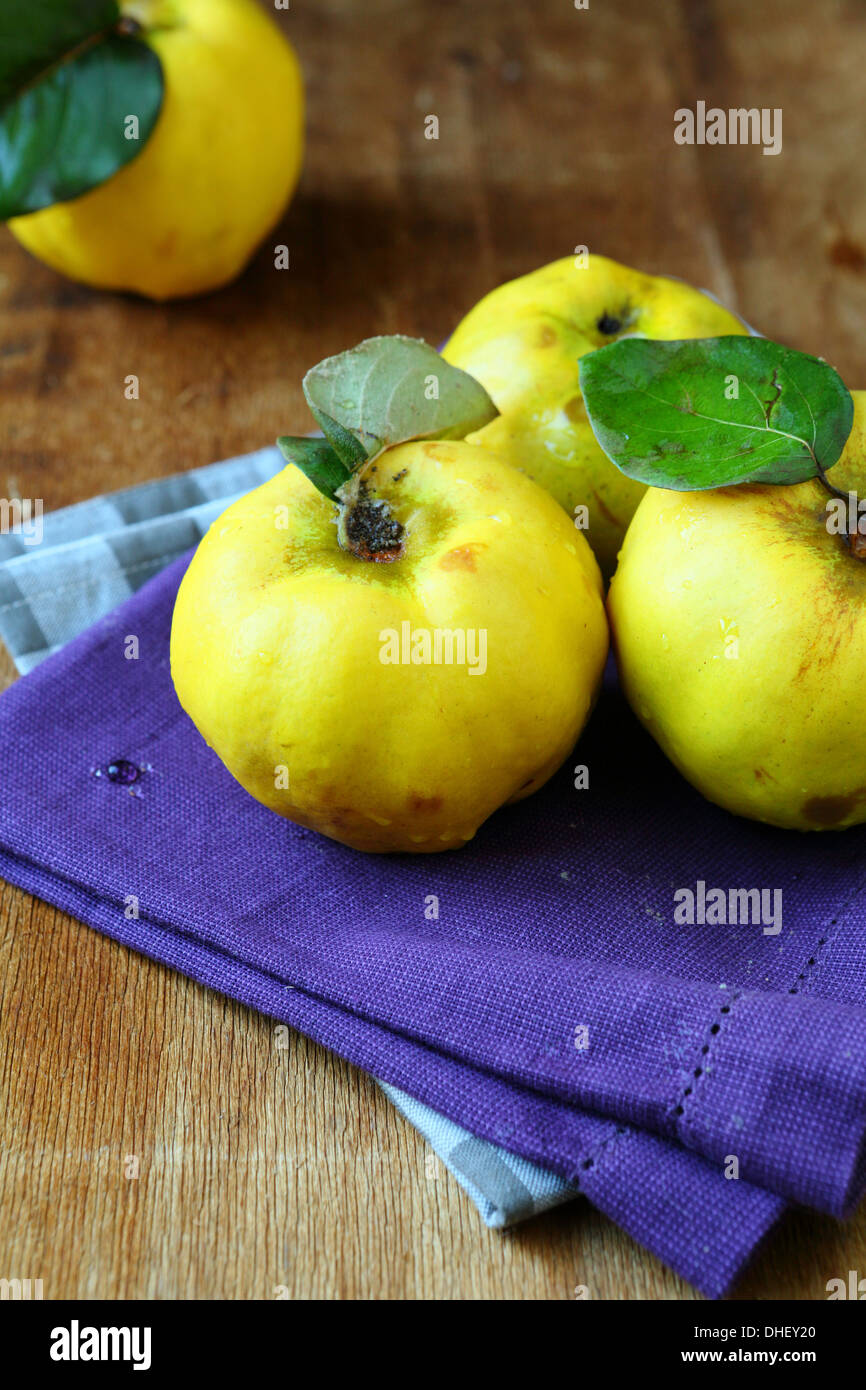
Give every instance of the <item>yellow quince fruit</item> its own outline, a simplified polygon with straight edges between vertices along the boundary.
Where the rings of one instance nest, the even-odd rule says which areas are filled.
[[[161,59],[165,95],[157,123],[140,154],[98,186],[80,196],[9,220],[10,231],[32,254],[70,278],[100,288],[133,291],[156,300],[198,295],[234,280],[281,215],[297,183],[303,148],[303,86],[295,52],[256,0],[125,0],[120,7],[124,18]]]
[[[633,710],[678,769],[705,797],[737,814],[782,827],[810,830],[843,828],[866,821],[866,715],[863,710],[866,657],[866,537],[832,523],[838,506],[817,481],[786,486],[749,484],[691,493],[650,488],[630,524],[607,602],[621,680]],[[866,497],[866,392],[854,392],[854,423],[846,447],[831,473],[835,488]]]
[[[677,280],[646,275],[598,255],[560,260],[494,289],[466,315],[443,350],[444,357],[483,383],[499,410],[501,416],[467,438],[506,458],[550,492],[572,517],[586,526],[588,538],[606,577],[612,574],[626,528],[646,489],[644,485],[625,476],[608,460],[593,436],[579,387],[579,360],[583,355],[627,335],[671,340],[747,333],[747,326],[705,294]]]
[[[462,442],[425,442],[390,447],[370,464],[365,483],[375,494],[374,517],[388,516],[378,542],[345,549],[339,544],[333,505],[293,466],[235,503],[209,528],[179,588],[171,635],[171,670],[178,698],[201,733],[245,790],[280,815],[360,850],[434,852],[462,846],[492,812],[537,790],[564,761],[583,727],[598,688],[609,642],[598,567],[584,538],[546,493],[492,453]],[[388,541],[392,525],[403,534],[398,544]]]

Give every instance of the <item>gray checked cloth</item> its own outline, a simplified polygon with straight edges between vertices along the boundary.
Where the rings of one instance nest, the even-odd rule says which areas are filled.
[[[17,508],[5,502],[0,537],[0,634],[22,675],[114,608],[168,564],[198,543],[210,525],[236,498],[270,478],[286,464],[276,448],[271,448],[86,501],[54,512],[44,513],[39,498]],[[476,1137],[397,1089],[378,1083],[397,1109],[415,1126],[472,1199],[488,1226],[504,1228],[574,1198],[578,1191],[561,1178]]]

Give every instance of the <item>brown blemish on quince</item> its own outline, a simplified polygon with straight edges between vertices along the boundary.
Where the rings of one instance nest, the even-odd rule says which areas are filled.
[[[607,520],[614,525],[619,525],[618,519],[608,508],[597,491],[593,490],[592,495],[599,509]]]
[[[446,553],[439,562],[439,567],[447,571],[459,570],[461,569],[474,572],[476,568],[476,551],[485,547],[478,543],[472,543],[465,546],[456,548]]]
[[[857,630],[859,610],[851,605],[851,595],[839,584],[830,593],[830,601],[826,604],[827,590],[815,593],[815,611],[824,632],[833,632],[833,638],[820,646],[809,646],[793,679],[794,684],[801,682],[810,670],[818,672],[832,669],[841,649],[852,639]]]
[[[858,804],[866,795],[866,787],[844,796],[813,797],[802,806],[803,815],[816,825],[829,828],[839,824],[855,810]]]
[[[543,325],[538,335],[537,344],[539,348],[542,348],[554,345],[558,340],[557,335],[554,329],[548,325]]]
[[[441,808],[443,799],[441,795],[436,795],[426,798],[414,793],[409,796],[409,808],[413,813],[420,814],[433,814]]]

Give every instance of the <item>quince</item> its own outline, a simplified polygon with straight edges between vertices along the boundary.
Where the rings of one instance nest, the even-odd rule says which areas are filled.
[[[579,524],[586,520],[588,538],[605,576],[612,574],[625,530],[645,491],[644,485],[623,475],[607,458],[593,436],[579,387],[579,359],[585,354],[625,336],[670,339],[709,337],[748,332],[744,324],[706,295],[676,280],[647,275],[596,255],[563,259],[498,287],[479,302],[462,321],[443,350],[443,356],[483,383],[501,413],[499,417],[467,439],[497,452],[549,491]],[[586,508],[586,518],[575,509]]]
[[[213,524],[196,552],[178,592],[171,637],[171,670],[178,698],[201,733],[243,787],[273,811],[360,850],[431,852],[460,847],[498,806],[530,795],[556,771],[580,734],[597,691],[609,643],[599,571],[587,541],[546,493],[492,453],[462,442],[413,442],[389,448],[370,463],[365,482],[375,495],[372,533],[350,550],[339,545],[334,505],[292,466],[235,503]]]
[[[866,821],[866,726],[863,685],[866,668],[866,566],[862,558],[864,536],[843,534],[833,521],[836,505],[817,481],[788,486],[750,484],[697,492],[648,490],[629,528],[609,595],[609,613],[622,684],[632,708],[677,768],[709,799],[735,813],[778,826],[807,830],[842,828]],[[831,472],[834,487],[866,496],[866,392],[854,392],[854,425],[843,453]]]
[[[239,274],[265,235],[279,219],[297,183],[303,147],[303,86],[295,52],[256,0],[127,0],[119,6],[126,21],[142,26],[141,38],[157,52],[164,72],[164,100],[157,124],[139,155],[102,184],[79,197],[9,220],[10,231],[33,255],[74,280],[102,288],[133,291],[157,300],[200,294],[226,284]]]

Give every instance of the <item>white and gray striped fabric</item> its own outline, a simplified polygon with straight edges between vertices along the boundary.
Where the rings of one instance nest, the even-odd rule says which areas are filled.
[[[236,498],[275,475],[285,464],[277,448],[271,448],[42,514],[35,498],[19,524],[9,524],[15,514],[7,501],[0,538],[0,633],[20,673],[26,673],[124,600],[160,570],[198,543],[211,523]],[[501,1229],[576,1197],[578,1191],[562,1179],[475,1136],[399,1090],[379,1083],[396,1108],[416,1127],[473,1200],[487,1225]]]

